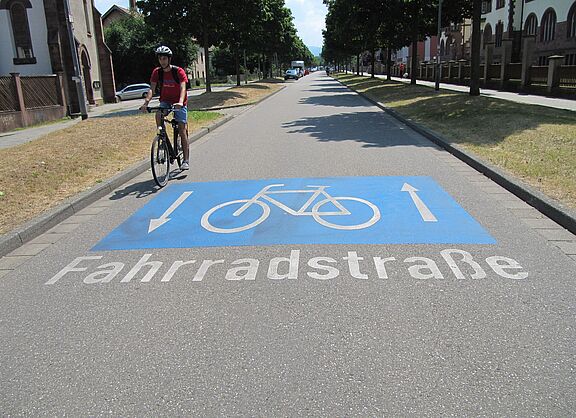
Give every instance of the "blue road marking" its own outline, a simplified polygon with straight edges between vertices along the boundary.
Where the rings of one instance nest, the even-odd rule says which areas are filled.
[[[128,250],[132,249],[295,244],[495,244],[495,240],[430,177],[336,177],[332,178],[299,178],[172,184],[97,244],[92,250]]]

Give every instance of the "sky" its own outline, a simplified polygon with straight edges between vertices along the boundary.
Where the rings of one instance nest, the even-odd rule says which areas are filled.
[[[286,6],[291,9],[294,19],[294,23],[300,37],[306,46],[322,47],[323,42],[322,31],[325,27],[325,17],[328,10],[321,0],[285,0]],[[95,7],[102,13],[104,13],[114,4],[128,9],[129,4],[129,0],[94,0]]]

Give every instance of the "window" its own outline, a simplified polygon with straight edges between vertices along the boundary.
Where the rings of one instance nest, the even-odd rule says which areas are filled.
[[[573,66],[571,65],[576,65],[576,54],[566,54],[565,58],[565,62],[564,65],[568,65]]]
[[[490,13],[491,12],[492,0],[482,1],[482,14]]]
[[[484,46],[485,48],[486,44],[488,44],[492,42],[492,30],[490,25],[488,23],[484,28],[483,38]]]
[[[496,24],[495,31],[495,47],[500,47],[502,46],[503,32],[504,27],[503,23],[500,21]]]
[[[504,7],[505,5],[505,0],[496,0],[496,9],[499,9]]]
[[[89,18],[90,14],[89,15],[87,0],[83,0],[84,11],[85,17],[86,26],[87,34],[91,35],[90,17]]]
[[[537,22],[537,18],[535,14],[533,13],[532,13],[527,17],[524,30],[525,35],[532,36],[536,35],[537,26],[538,26]]]
[[[542,21],[540,38],[541,42],[546,42],[554,40],[555,36],[556,15],[553,9],[548,9],[544,14]]]
[[[30,8],[31,6],[29,1],[25,1],[13,0],[15,1],[5,3],[9,9],[9,13],[12,29],[16,56],[13,61],[15,65],[24,64],[32,64],[37,63],[33,53],[32,45],[26,8]]]
[[[576,2],[575,2],[570,9],[569,13],[568,14],[567,24],[568,30],[567,37],[569,38],[576,37]]]
[[[547,66],[548,64],[548,57],[546,56],[539,56],[538,59],[538,66]]]

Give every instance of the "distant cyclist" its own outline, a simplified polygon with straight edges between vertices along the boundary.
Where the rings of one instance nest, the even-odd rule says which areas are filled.
[[[158,85],[160,92],[160,106],[168,108],[172,106],[174,109],[174,117],[179,123],[179,129],[184,157],[181,170],[189,170],[189,151],[187,121],[187,94],[186,85],[188,80],[185,72],[182,68],[171,65],[172,51],[166,46],[160,46],[155,50],[160,66],[153,70],[150,80],[151,87],[146,96],[143,104],[140,108],[141,112],[146,112],[146,109]],[[156,114],[156,122],[159,127],[161,123],[161,118],[160,114]]]

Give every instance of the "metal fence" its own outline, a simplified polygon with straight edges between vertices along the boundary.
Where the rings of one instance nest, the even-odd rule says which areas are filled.
[[[25,76],[21,77],[21,84],[26,108],[31,109],[49,106],[59,105],[59,99],[57,77],[56,75],[50,75],[48,76]]]
[[[530,78],[531,84],[538,85],[547,85],[548,73],[548,66],[534,66],[530,67]]]
[[[501,75],[501,65],[499,64],[490,64],[488,68],[488,78],[493,79],[500,79]]]
[[[576,88],[576,64],[571,66],[560,66],[560,85],[564,87]]]
[[[512,64],[508,64],[508,68],[507,69],[510,81],[511,80],[521,80],[522,76],[522,63],[510,63]]]
[[[0,111],[17,111],[19,106],[18,105],[18,100],[12,76],[0,76]]]

